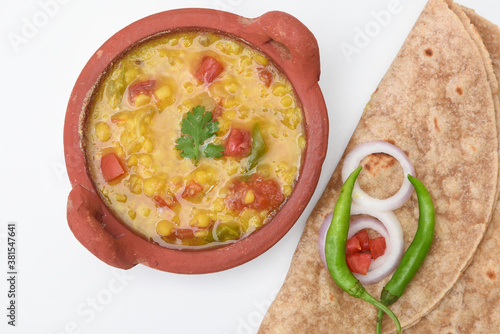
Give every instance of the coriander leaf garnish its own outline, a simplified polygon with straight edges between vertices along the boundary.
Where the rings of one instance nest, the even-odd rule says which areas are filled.
[[[187,137],[181,137],[177,139],[176,144],[177,142],[176,149],[181,151],[180,154],[183,158],[191,158],[195,159],[197,155],[193,138],[191,137],[185,136]]]
[[[205,106],[195,106],[186,116],[181,123],[181,130],[182,136],[176,140],[176,144],[175,148],[181,152],[180,155],[184,158],[193,159],[196,166],[201,156],[200,145],[206,140],[216,135],[218,129],[218,121],[212,121],[212,112],[205,112]],[[224,147],[221,145],[217,145],[209,143],[204,150],[205,156],[213,158],[219,158],[223,156]]]
[[[207,157],[215,158],[219,158],[223,156],[224,155],[223,152],[225,149],[222,145],[218,145],[210,143],[210,144],[207,145],[204,152]]]

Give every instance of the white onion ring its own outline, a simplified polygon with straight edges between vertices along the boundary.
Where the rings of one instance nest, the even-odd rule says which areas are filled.
[[[367,208],[379,211],[392,211],[399,208],[408,200],[411,195],[413,188],[406,176],[409,174],[415,177],[415,171],[414,167],[406,154],[398,147],[385,141],[373,141],[361,144],[355,147],[345,158],[342,170],[342,179],[344,183],[350,174],[358,167],[362,159],[367,156],[374,153],[384,153],[393,156],[401,165],[405,176],[401,187],[397,193],[390,197],[385,199],[377,199],[370,196],[361,189],[357,180],[353,190],[353,202],[357,203]]]
[[[327,232],[331,224],[331,221],[333,216],[333,212],[326,216],[320,228],[318,238],[318,244],[319,254],[322,261],[326,268],[328,269],[327,263],[326,261],[325,248],[326,238]]]
[[[216,221],[212,229],[212,236],[216,242],[219,242],[219,237],[218,239],[217,233],[216,231],[220,223],[220,221]]]
[[[388,275],[397,268],[402,257],[404,249],[403,232],[401,225],[393,212],[380,212],[366,208],[363,208],[353,202],[351,209],[351,215],[365,214],[373,217],[378,220],[367,218],[357,218],[351,223],[348,235],[349,238],[360,230],[366,228],[372,228],[382,235],[386,241],[386,250],[384,255],[371,262],[367,275],[363,275],[355,273],[353,274],[363,285],[376,283]],[[326,262],[325,251],[326,235],[332,219],[332,213],[326,216],[322,225],[319,230],[318,241],[319,254],[322,261],[326,268],[328,268]]]

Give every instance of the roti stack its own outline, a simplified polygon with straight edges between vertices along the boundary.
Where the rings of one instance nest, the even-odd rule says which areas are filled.
[[[470,265],[450,292],[432,312],[427,315],[415,326],[409,329],[407,333],[427,333],[431,332],[442,333],[494,333],[500,331],[500,265],[498,259],[498,251],[500,247],[500,207],[497,203],[492,219],[484,237],[477,250]],[[500,82],[500,28],[480,16],[470,9],[461,7],[479,34],[491,59],[497,82]],[[498,120],[500,114],[497,108],[497,124],[500,124]]]
[[[494,212],[498,194],[499,156],[499,108],[498,81],[500,77],[500,29],[473,12],[450,1],[430,0],[424,9],[393,63],[374,93],[346,149],[345,154],[359,144],[376,140],[389,141],[405,151],[415,166],[416,176],[425,184],[433,198],[436,211],[436,225],[433,245],[424,263],[400,299],[391,307],[407,333],[447,332],[480,333],[494,333],[500,329],[500,310],[499,265],[495,255],[500,246],[500,209]],[[319,258],[318,231],[326,215],[332,211],[342,186],[341,172],[342,158],[324,193],[307,222],[284,284],[267,313],[259,330],[260,334],[277,333],[362,333],[375,332],[377,309],[366,302],[351,297],[335,284]],[[360,186],[374,197],[385,198],[395,193],[405,177],[397,161],[387,155],[373,154],[362,161],[363,170],[359,178]],[[419,213],[417,199],[414,193],[409,201],[394,212],[403,226],[405,247],[409,246],[416,231]],[[366,286],[369,293],[378,298],[390,275],[378,283]],[[382,331],[393,332],[395,327],[387,317]]]

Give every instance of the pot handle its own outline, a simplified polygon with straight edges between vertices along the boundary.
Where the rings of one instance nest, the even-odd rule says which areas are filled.
[[[102,210],[102,203],[98,195],[78,184],[71,191],[68,198],[67,211],[67,218],[70,229],[80,243],[99,259],[112,266],[123,269],[130,269],[136,265],[135,259],[128,258],[126,243],[122,243],[125,237],[118,239],[114,237],[106,231],[100,221],[105,215]]]
[[[261,38],[260,43],[260,47],[268,53],[272,53],[275,57],[281,58],[285,72],[292,72],[287,70],[288,66],[293,72],[299,68],[302,75],[306,73],[308,77],[312,75],[315,82],[319,82],[320,72],[319,49],[316,39],[310,30],[301,22],[293,16],[284,12],[278,11],[272,11],[266,13],[259,17],[244,29],[253,33]]]

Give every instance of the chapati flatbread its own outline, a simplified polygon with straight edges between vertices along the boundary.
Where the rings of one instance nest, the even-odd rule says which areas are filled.
[[[394,143],[406,152],[415,165],[417,177],[424,182],[433,198],[436,209],[436,226],[434,243],[425,262],[399,301],[390,307],[399,318],[403,327],[410,327],[436,306],[450,290],[470,262],[486,230],[496,202],[498,177],[498,141],[494,98],[495,94],[492,71],[466,26],[444,0],[430,0],[409,35],[399,53],[369,102],[347,148],[346,153],[360,143],[376,140],[384,140]],[[324,193],[307,222],[283,286],[264,319],[258,333],[363,333],[375,331],[377,309],[366,302],[353,298],[338,288],[319,259],[317,242],[318,232],[325,216],[332,211],[342,184],[340,174],[342,159]],[[373,155],[361,162],[365,167],[359,179],[362,188],[375,197],[388,197],[397,190],[403,179],[399,165],[385,155]],[[411,199],[401,208],[395,211],[403,227],[406,248],[411,242],[417,228],[418,214],[417,200],[414,193]],[[378,298],[389,277],[376,284],[367,286],[367,290]],[[395,326],[386,319],[385,328],[391,331]]]
[[[486,333],[500,333],[500,263],[497,255],[500,248],[500,207],[497,203],[492,220],[484,237],[475,254],[471,264],[447,296],[441,302],[436,309],[427,315],[415,326],[409,329],[408,333]],[[497,81],[500,81],[500,29],[470,9],[461,7],[481,37],[491,58]]]

